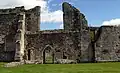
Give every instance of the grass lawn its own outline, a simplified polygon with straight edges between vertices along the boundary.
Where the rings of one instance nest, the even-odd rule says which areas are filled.
[[[89,63],[73,64],[40,64],[32,65],[34,64],[28,65],[22,65],[17,67],[7,68],[2,67],[4,63],[0,63],[0,73],[120,73],[120,62],[116,62],[112,63]]]

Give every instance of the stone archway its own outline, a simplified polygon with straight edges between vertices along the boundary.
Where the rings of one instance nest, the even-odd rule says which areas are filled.
[[[54,54],[53,47],[49,45],[46,45],[43,51],[43,64],[54,63]]]

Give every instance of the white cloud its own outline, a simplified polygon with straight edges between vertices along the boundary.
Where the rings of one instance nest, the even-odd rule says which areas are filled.
[[[57,6],[57,4],[52,4],[52,6]]]
[[[41,18],[42,22],[63,22],[63,18],[62,20],[63,16],[63,12],[60,10],[59,10],[52,12],[48,12],[42,13]]]
[[[52,2],[54,0],[48,0],[48,3]]]
[[[2,0],[0,3],[0,8],[12,8],[18,6],[25,6],[26,9],[28,9],[32,8],[36,6],[41,6],[41,9],[44,10],[46,9],[47,3],[46,1],[42,0]]]
[[[25,6],[26,9],[28,9],[32,8],[36,6],[41,6],[41,22],[62,22],[63,19],[62,18],[63,15],[61,10],[57,10],[52,12],[48,11],[50,10],[48,6],[48,3],[49,3],[53,0],[48,0],[48,2],[46,0],[2,0],[0,3],[0,8],[11,8],[19,6]]]
[[[46,6],[46,10],[43,10],[45,11],[41,13],[41,21],[43,22],[47,22],[52,23],[50,22],[54,23],[59,22],[63,22],[63,14],[62,10],[58,10],[51,12],[48,6],[48,4]],[[54,0],[49,0],[48,2],[49,3]]]
[[[120,19],[111,19],[113,20],[105,21],[101,24],[104,26],[119,26],[120,24]]]
[[[92,27],[99,27],[102,26],[98,24],[94,24],[90,25],[90,24],[87,26]]]

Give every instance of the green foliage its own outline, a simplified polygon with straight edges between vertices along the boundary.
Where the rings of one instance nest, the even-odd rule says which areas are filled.
[[[52,60],[53,57],[51,56],[47,57],[46,58],[46,63],[53,63]]]
[[[28,65],[24,65],[17,67],[9,68],[5,68],[0,66],[0,73],[120,73],[120,64],[119,62],[116,62],[112,63],[88,63],[74,64],[35,64],[37,65],[32,64]],[[2,65],[1,63],[0,65]]]
[[[90,31],[90,35],[91,41],[94,41],[95,35],[94,37],[94,32],[92,31]]]

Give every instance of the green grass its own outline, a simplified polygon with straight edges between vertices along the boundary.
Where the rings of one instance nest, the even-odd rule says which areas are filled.
[[[22,65],[17,67],[7,68],[2,67],[4,63],[0,63],[0,73],[120,73],[120,62],[116,62],[112,63],[89,63],[73,64],[40,64],[32,65],[34,64],[28,65]]]
[[[52,56],[50,56],[46,58],[46,63],[52,63]]]

